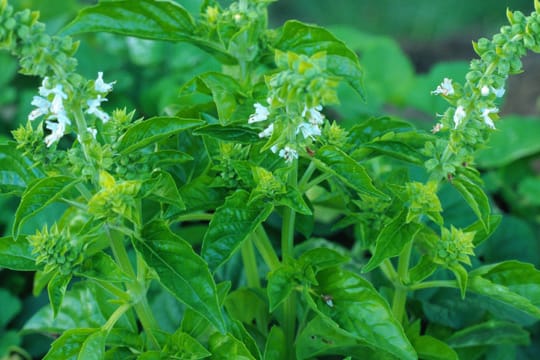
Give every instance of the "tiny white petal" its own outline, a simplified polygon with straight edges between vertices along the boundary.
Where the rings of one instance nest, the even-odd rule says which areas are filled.
[[[455,126],[455,128],[457,128],[465,117],[466,117],[466,113],[463,107],[461,105],[457,107],[454,113],[453,119]]]
[[[111,82],[109,83],[105,83],[103,79],[103,72],[98,72],[98,76],[96,80],[95,79],[94,87],[95,91],[101,93],[107,93],[111,91],[116,81]]]
[[[259,137],[262,138],[270,137],[272,134],[274,129],[274,125],[273,123],[268,126],[268,127],[258,134]]]
[[[448,78],[444,78],[442,83],[436,87],[438,88],[431,92],[432,95],[437,95],[441,94],[445,96],[455,95],[454,94],[455,92],[452,84],[452,80]]]
[[[489,115],[492,113],[498,113],[498,108],[484,108],[482,111],[481,116],[483,119],[485,124],[489,126],[491,129],[495,129],[495,126],[493,121],[490,117]]]
[[[484,97],[489,95],[490,91],[489,87],[485,85],[481,88],[481,95],[484,96]]]
[[[318,125],[304,122],[299,125],[296,131],[296,135],[300,132],[301,132],[304,138],[313,138],[321,135],[321,131]]]
[[[498,89],[491,87],[491,91],[494,93],[497,98],[500,98],[504,96],[505,92],[505,91],[504,87],[498,88]]]
[[[273,145],[270,149],[273,153],[277,153],[278,151],[278,147],[277,145]]]
[[[259,122],[267,120],[269,115],[269,111],[266,107],[259,103],[254,103],[255,113],[250,115],[248,122],[249,124],[257,122]]]
[[[280,150],[278,155],[284,159],[285,159],[286,163],[290,164],[291,163],[295,160],[293,159],[298,159],[298,152],[290,147],[289,146],[285,146],[285,148]]]
[[[63,135],[64,135],[65,131],[65,124],[62,122],[55,123],[57,122],[46,121],[46,129],[51,130],[51,134],[47,135],[44,140],[46,144],[47,147],[49,147],[54,143],[60,140]]]

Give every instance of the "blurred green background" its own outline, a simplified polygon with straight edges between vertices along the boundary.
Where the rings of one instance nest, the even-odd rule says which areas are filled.
[[[444,111],[447,104],[441,99],[429,94],[445,76],[461,81],[467,71],[469,60],[475,56],[470,42],[483,36],[490,37],[506,22],[505,8],[531,13],[534,0],[465,0],[443,1],[419,0],[282,0],[269,5],[271,27],[277,27],[290,18],[329,27],[357,53],[365,70],[365,85],[367,101],[363,103],[347,86],[340,89],[341,105],[329,111],[327,117],[341,121],[346,127],[371,116],[392,115],[412,122],[419,128],[428,131],[436,121],[435,113]],[[493,238],[477,251],[482,261],[499,261],[512,258],[540,265],[540,144],[538,137],[540,130],[538,98],[540,94],[540,61],[537,54],[524,58],[525,73],[511,78],[501,111],[503,118],[488,147],[479,154],[478,161],[495,211],[505,213],[505,219]],[[111,110],[117,107],[136,109],[139,116],[150,116],[163,113],[167,106],[175,100],[178,88],[196,74],[217,68],[218,64],[202,51],[189,45],[154,42],[105,34],[91,34],[76,37],[82,42],[78,54],[80,74],[94,79],[98,71],[104,71],[106,81],[117,81],[105,109]],[[6,308],[0,315],[0,358],[9,346],[20,345],[33,356],[39,356],[49,342],[16,333],[24,322],[46,299],[31,296],[31,274],[15,273],[0,269],[0,303]],[[0,142],[9,140],[9,132],[24,123],[31,109],[30,102],[40,83],[40,79],[17,75],[17,63],[7,53],[0,53]],[[76,16],[78,9],[97,1],[58,0],[9,0],[18,8],[38,9],[50,33],[54,33]],[[450,223],[466,224],[471,212],[448,186],[441,194],[446,209],[444,216]],[[19,199],[0,196],[0,235],[10,229],[14,209]],[[202,0],[176,0],[196,15]],[[535,342],[529,351],[532,355],[539,345]]]

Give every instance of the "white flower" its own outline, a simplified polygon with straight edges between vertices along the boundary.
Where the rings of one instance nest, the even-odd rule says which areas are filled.
[[[89,127],[88,126],[87,130],[93,137],[95,139],[97,135],[97,129]]]
[[[54,94],[54,97],[51,104],[50,108],[50,112],[54,114],[57,114],[64,111],[64,109],[63,100],[67,99],[67,94],[64,93],[62,85],[58,84],[54,88],[50,90],[50,93]]]
[[[481,95],[485,97],[486,96],[488,96],[490,92],[490,88],[488,86],[484,85],[481,89]]]
[[[95,91],[99,93],[107,93],[111,91],[116,81],[114,81],[109,83],[105,83],[103,79],[103,72],[98,72],[98,76],[96,80],[95,79],[94,87]]]
[[[42,83],[38,90],[40,95],[43,97],[46,97],[51,93],[51,89],[49,87],[49,79],[50,78],[46,77],[42,80]]]
[[[61,138],[65,133],[65,123],[60,121],[61,122],[56,122],[46,121],[46,128],[50,130],[51,130],[51,134],[47,135],[44,140],[47,146],[48,147],[49,147],[54,143],[60,140]]]
[[[266,107],[259,103],[254,103],[255,113],[250,115],[248,122],[249,124],[257,122],[259,122],[267,120],[269,115],[269,111]]]
[[[273,145],[270,149],[272,152],[273,153],[277,153],[278,151],[278,147],[277,145]]]
[[[491,87],[491,91],[494,93],[497,98],[500,98],[504,96],[505,92],[505,91],[504,87],[498,88],[498,89]]]
[[[484,108],[481,115],[486,125],[488,125],[491,129],[495,129],[495,126],[492,119],[491,119],[489,115],[492,113],[498,113],[499,109],[497,108]]]
[[[40,116],[48,114],[51,103],[46,99],[40,96],[34,96],[31,105],[36,106],[36,109],[32,110],[28,117],[30,121],[34,120]]]
[[[274,124],[272,123],[264,130],[258,134],[260,138],[264,138],[269,137],[272,135],[274,128]]]
[[[437,95],[441,94],[445,96],[453,95],[454,93],[454,89],[452,84],[452,80],[448,78],[444,78],[442,83],[441,84],[437,86],[436,90],[432,91],[431,94],[433,95]]]
[[[102,98],[100,94],[96,99],[91,99],[87,101],[87,104],[89,108],[86,110],[86,113],[95,115],[101,119],[103,123],[105,123],[109,121],[110,117],[107,113],[100,109],[98,108],[100,107],[102,102],[107,101],[107,99],[106,98]]]
[[[290,164],[295,160],[293,159],[298,159],[298,152],[290,147],[289,146],[285,146],[285,148],[280,150],[278,155],[284,159],[285,159],[286,163]]]
[[[305,106],[303,111],[302,113],[302,117],[306,117],[306,113],[308,116],[308,120],[311,124],[315,125],[319,125],[323,124],[324,120],[324,115],[320,112],[322,109],[322,105],[318,105],[312,108],[308,108]]]
[[[300,131],[305,139],[309,137],[313,139],[314,137],[319,136],[321,135],[321,131],[318,125],[310,123],[308,123],[302,122],[298,127],[296,131],[297,135]]]
[[[465,117],[466,117],[466,113],[463,107],[461,105],[457,107],[454,113],[453,119],[455,126],[455,128],[457,128]]]
[[[443,124],[442,123],[439,123],[435,124],[431,131],[433,134],[437,133],[443,128]]]

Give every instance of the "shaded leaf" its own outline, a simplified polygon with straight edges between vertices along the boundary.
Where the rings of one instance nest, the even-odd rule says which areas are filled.
[[[463,174],[459,174],[453,179],[452,184],[464,198],[481,222],[485,230],[489,233],[490,218],[491,210],[488,197],[480,186],[474,181]]]
[[[108,282],[118,282],[129,281],[130,279],[120,268],[116,262],[107,254],[104,252],[99,252],[94,255],[85,259],[75,273],[79,276],[97,280],[100,280]]]
[[[269,309],[272,313],[281,303],[283,303],[291,293],[294,287],[297,285],[294,279],[297,272],[296,269],[286,265],[284,265],[268,274],[268,279],[267,290],[269,305]]]
[[[48,284],[48,290],[49,300],[55,317],[57,315],[65,295],[68,285],[71,280],[72,276],[70,275],[65,275],[58,272],[51,279]]]
[[[0,268],[5,268],[18,271],[34,271],[39,269],[35,262],[36,258],[36,255],[32,253],[33,249],[30,243],[24,238],[17,241],[12,237],[2,237],[0,240]]]
[[[203,240],[202,257],[208,262],[210,269],[215,270],[222,264],[229,259],[242,243],[255,229],[259,225],[269,216],[273,208],[271,204],[267,203],[262,200],[256,200],[249,202],[249,194],[243,190],[238,190],[232,195],[228,197],[223,206],[217,208]]]
[[[66,331],[56,340],[52,344],[50,350],[42,360],[75,360],[79,359],[79,355],[84,343],[89,336],[96,332],[96,329],[79,328],[77,329],[70,329]]]
[[[31,171],[29,160],[20,153],[16,148],[16,144],[11,142],[6,144],[0,144],[0,193],[5,194],[18,194],[22,193],[28,184],[35,178],[35,174]]]
[[[158,274],[161,284],[168,290],[180,301],[199,313],[214,325],[221,332],[225,332],[225,324],[218,301],[216,285],[206,263],[193,250],[189,243],[171,232],[163,222],[155,221],[143,227],[142,240],[135,240],[134,245],[145,261]]]
[[[260,141],[260,137],[258,135],[259,132],[251,127],[239,125],[225,125],[211,124],[196,129],[193,134],[200,135],[205,135],[209,136],[225,141],[231,141],[236,143],[245,144],[252,144]]]
[[[415,349],[421,359],[430,360],[459,360],[457,353],[446,343],[438,339],[428,335],[416,337],[412,342]]]
[[[151,178],[145,182],[143,190],[146,194],[144,196],[162,203],[173,205],[181,209],[185,209],[185,205],[181,197],[174,179],[170,173],[158,170],[153,172]]]
[[[263,359],[266,360],[281,360],[286,358],[286,341],[284,333],[281,327],[275,325],[271,328],[266,341]]]
[[[487,322],[469,327],[458,331],[453,334],[446,340],[449,345],[455,348],[482,346],[508,344],[529,345],[529,333],[520,326],[514,323],[492,320]]]

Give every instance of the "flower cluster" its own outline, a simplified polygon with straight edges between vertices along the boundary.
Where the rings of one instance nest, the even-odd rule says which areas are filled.
[[[46,128],[52,132],[45,137],[45,144],[49,147],[60,140],[65,134],[67,127],[73,124],[66,109],[65,102],[69,100],[63,84],[58,81],[55,85],[50,77],[45,77],[38,91],[40,96],[34,96],[31,104],[35,107],[28,116],[28,120],[32,121],[44,115]],[[96,116],[105,124],[111,117],[101,109],[101,103],[108,100],[103,96],[111,91],[113,83],[105,83],[103,79],[103,73],[99,71],[97,79],[94,82],[93,88],[90,94],[96,96],[86,101],[87,108],[85,112]],[[95,138],[97,131],[94,127],[85,129]]]
[[[475,232],[464,232],[452,226],[450,230],[442,227],[441,239],[435,245],[433,249],[433,261],[438,264],[444,265],[450,267],[459,263],[464,263],[471,266],[471,263],[469,257],[474,255],[474,243],[473,243]]]

